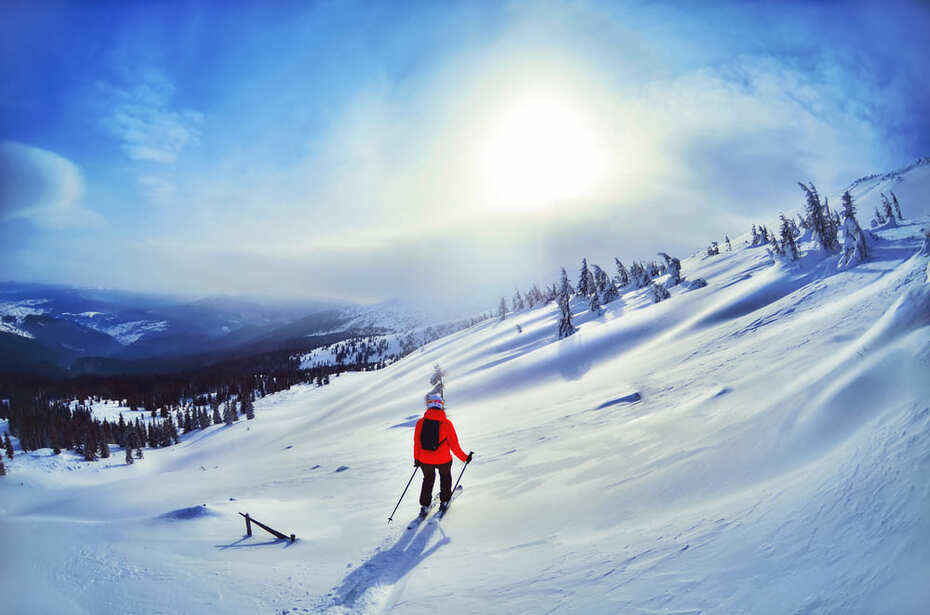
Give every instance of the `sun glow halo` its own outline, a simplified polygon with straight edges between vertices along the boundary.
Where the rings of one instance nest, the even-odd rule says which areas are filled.
[[[574,106],[553,97],[533,97],[507,107],[493,122],[478,159],[490,206],[498,209],[523,211],[538,209],[557,203],[589,196],[606,172],[607,156],[598,138],[594,122],[580,111],[580,106]]]

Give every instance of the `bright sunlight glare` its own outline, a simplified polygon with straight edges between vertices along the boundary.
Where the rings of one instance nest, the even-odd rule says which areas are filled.
[[[485,193],[491,206],[504,210],[523,211],[539,209],[557,202],[583,198],[591,193],[607,171],[607,155],[599,140],[594,120],[584,115],[580,107],[554,97],[537,96],[526,98],[505,108],[492,123],[479,159],[480,174],[486,185]]]

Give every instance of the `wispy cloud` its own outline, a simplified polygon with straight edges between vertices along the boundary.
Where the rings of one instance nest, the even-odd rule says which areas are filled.
[[[0,142],[0,220],[26,219],[44,228],[55,229],[100,226],[105,219],[98,213],[80,205],[84,190],[84,180],[78,167],[65,158],[50,151],[11,141]]]
[[[185,148],[199,143],[204,114],[192,109],[175,109],[172,105],[176,87],[167,76],[156,70],[147,70],[142,73],[140,81],[129,87],[118,87],[106,82],[99,82],[98,87],[107,102],[109,108],[101,123],[109,133],[120,141],[121,149],[130,159],[166,164],[174,163]]]

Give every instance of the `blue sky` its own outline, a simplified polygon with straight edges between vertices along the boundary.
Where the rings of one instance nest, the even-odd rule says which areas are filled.
[[[795,181],[812,180],[829,192],[866,173],[888,170],[930,153],[929,84],[925,64],[930,48],[930,9],[926,3],[707,3],[684,10],[676,3],[523,2],[507,3],[196,2],[125,3],[5,2],[0,17],[0,278],[206,295],[217,293],[323,297],[367,301],[407,296],[447,306],[491,307],[499,295],[555,278],[559,265],[574,269],[582,256],[607,266],[613,258],[652,258],[658,249],[683,254],[801,203]]]

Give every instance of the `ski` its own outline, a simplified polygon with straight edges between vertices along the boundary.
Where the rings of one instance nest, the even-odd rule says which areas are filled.
[[[432,519],[437,522],[443,518],[445,514],[447,514],[452,504],[456,498],[463,490],[463,486],[459,485],[454,490],[450,499],[448,507],[444,511],[440,511],[433,515]]]
[[[417,527],[429,516],[429,512],[434,508],[436,500],[435,499],[430,503],[429,509],[425,515],[419,515],[408,524],[407,530],[411,530]]]

